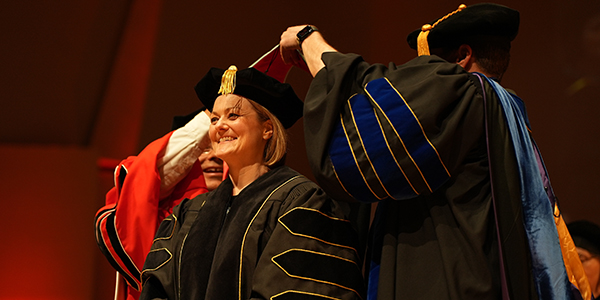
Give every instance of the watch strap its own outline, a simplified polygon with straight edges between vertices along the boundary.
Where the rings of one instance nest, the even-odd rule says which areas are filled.
[[[297,33],[297,38],[300,48],[301,46],[303,41],[314,32],[319,30],[318,29],[316,26],[310,25],[308,25],[305,27]]]

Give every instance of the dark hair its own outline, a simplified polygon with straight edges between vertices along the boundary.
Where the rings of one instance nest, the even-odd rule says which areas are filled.
[[[442,48],[438,55],[449,62],[456,62],[458,55],[457,50],[461,45],[466,44],[472,48],[476,63],[489,75],[501,79],[508,67],[510,60],[510,55],[511,43],[509,39],[505,37],[493,36],[484,36],[479,35],[475,36],[472,36]]]

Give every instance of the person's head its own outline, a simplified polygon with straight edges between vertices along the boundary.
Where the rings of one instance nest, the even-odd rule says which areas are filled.
[[[456,11],[444,17],[431,22],[409,34],[407,40],[411,48],[418,50],[419,55],[436,55],[450,62],[459,64],[468,71],[475,71],[483,73],[490,77],[501,78],[508,67],[510,57],[511,41],[517,36],[520,19],[517,11],[501,5],[487,3],[468,6],[462,6]]]
[[[235,67],[226,70],[212,68],[196,87],[196,92],[199,98],[211,112],[210,136],[216,155],[226,161],[231,168],[258,162],[270,168],[283,163],[287,149],[287,135],[285,129],[291,127],[302,115],[302,101],[298,98],[289,84],[281,83],[259,71],[252,68],[239,71]]]
[[[223,160],[217,157],[216,156],[211,146],[207,147],[198,158],[200,162],[206,184],[207,190],[211,191],[215,189],[219,186],[223,179]]]
[[[583,220],[577,221],[568,224],[568,229],[575,244],[586,275],[590,284],[593,294],[597,297],[600,293],[600,227],[592,222]]]

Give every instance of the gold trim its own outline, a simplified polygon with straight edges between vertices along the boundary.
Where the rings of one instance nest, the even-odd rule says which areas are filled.
[[[189,234],[189,230],[184,237],[184,239],[182,241],[181,247],[179,253],[177,269],[177,276],[176,280],[178,287],[177,291],[178,293],[178,298],[181,299],[181,267],[182,255],[185,243]],[[191,231],[191,226],[190,229]]]
[[[331,165],[331,166],[335,176],[338,181],[338,182],[342,188],[348,195],[354,199],[354,197],[345,187],[338,175],[336,169],[335,171],[335,167],[332,162]]]
[[[178,291],[178,298],[181,298],[181,263],[183,254],[183,249],[185,248],[185,244],[187,240],[187,238],[191,229],[191,227],[190,226],[190,230],[187,231],[181,243],[181,245],[179,251],[178,261],[177,268],[177,276],[175,280],[178,286],[177,293]],[[206,203],[208,199],[205,199],[200,206],[196,211],[196,218]],[[175,216],[174,213],[173,216]],[[194,200],[189,200],[192,201]]]
[[[431,142],[425,132],[418,118],[410,106],[398,90],[392,84],[387,77],[384,77],[385,79],[388,83],[401,98],[409,109],[413,115],[415,119],[419,125],[423,134],[427,141],[434,150],[436,153],[440,162],[444,168],[447,173],[448,176],[452,176],[448,170],[442,160],[436,148]]]
[[[402,100],[413,116],[417,122],[420,128],[423,135],[429,144],[435,152],[444,169],[450,178],[451,176],[447,168],[443,162],[436,148],[431,142],[427,136],[418,118],[410,106],[405,99],[397,89],[391,83],[387,77],[382,77],[387,81],[389,85],[398,95]],[[430,192],[433,192],[428,182],[417,163],[414,160],[406,148],[406,147],[395,127],[391,126],[394,131],[398,137],[404,148],[408,156],[411,160],[421,175],[423,180],[427,186]],[[386,118],[390,124],[392,124],[387,115],[377,102],[366,89],[367,86],[365,86],[365,90],[369,95],[382,113]]]
[[[302,177],[300,174],[289,179],[274,189],[265,199],[258,210],[249,223],[244,234],[242,241],[240,252],[239,266],[238,287],[238,299],[242,300],[242,284],[241,286],[242,278],[242,271],[243,259],[244,247],[247,234],[254,221],[260,213],[264,206],[268,201],[272,195],[282,187],[293,180]]]
[[[330,164],[334,174],[335,175],[338,182],[342,188],[348,195],[354,199],[356,198],[347,190],[342,181],[339,177],[335,168],[335,166],[331,161],[331,157],[330,160]],[[357,94],[353,94],[349,99],[355,96]],[[352,149],[351,147],[350,149]],[[341,117],[341,114],[340,115]]]
[[[442,21],[466,8],[466,4],[460,4],[458,9],[450,13],[443,17],[438,20],[432,25],[428,24],[423,25],[419,34],[417,38],[417,48],[418,56],[426,55],[430,55],[429,47],[428,42],[428,36],[432,29],[436,26]]]
[[[342,300],[339,298],[337,298],[321,294],[314,293],[302,291],[294,290],[288,290],[275,295],[274,295],[268,299],[272,300],[276,300],[275,298],[284,294],[288,293],[293,292],[301,294],[309,295],[314,296],[318,296],[324,298],[335,300]]]
[[[421,194],[416,190],[411,181],[409,177],[407,176],[402,167],[397,160],[396,157],[389,144],[389,142],[384,132],[385,132],[381,123],[380,119],[377,114],[376,112],[375,115],[387,147],[396,164],[405,178],[407,182],[410,186],[413,191],[417,196]],[[383,115],[383,112],[379,106],[381,112],[382,112]]]
[[[148,271],[154,271],[160,268],[170,261],[171,260],[173,256],[171,252],[167,249],[169,248],[157,248],[159,249],[150,250],[148,254],[153,253],[151,252],[156,252],[160,250],[162,251],[163,250],[167,252],[168,255],[169,253],[169,258],[161,264],[155,268],[151,269],[145,269],[141,272],[140,277],[141,278],[142,278],[144,273]]]
[[[386,198],[381,197],[372,190],[371,187],[367,181],[357,160],[353,150],[352,151],[352,146],[345,126],[343,121],[343,117],[341,113],[340,116],[340,120],[346,139],[347,142],[353,157],[355,163],[366,185],[374,196],[379,200],[382,200]]]
[[[303,234],[295,233],[281,221],[283,217],[295,210],[304,210],[313,211],[318,213],[332,220],[342,221],[350,224],[350,221],[346,219],[336,218],[337,217],[332,217],[316,209],[303,207],[296,207],[288,211],[278,218],[278,222],[294,236],[299,236],[316,240],[325,243],[329,245],[337,246],[343,248],[349,249],[354,251],[358,258],[358,253],[356,249],[352,247],[344,245],[337,244],[330,242],[311,236]]]
[[[178,222],[178,221],[177,217],[173,214],[170,214],[172,215],[166,217],[161,223],[168,220],[171,221],[175,222],[172,227],[172,230],[170,235],[165,237],[159,237],[154,239],[153,242],[153,243],[157,241],[163,240],[167,240],[172,238],[175,232],[175,227],[177,226]],[[173,217],[172,218],[172,219],[169,218]]]
[[[296,248],[292,248],[272,257],[271,260],[274,264],[280,268],[284,273],[290,277],[294,278],[307,280],[321,283],[328,284],[339,287],[344,289],[349,290],[355,293],[360,297],[360,294],[355,290],[349,287],[346,287],[335,283],[322,280],[294,275],[292,275],[285,269],[275,261],[275,257],[276,258],[285,254],[289,252],[296,251],[305,252],[331,257],[345,261],[349,262],[356,265],[360,273],[361,268],[352,260],[337,256],[321,252],[314,251],[310,250]]]
[[[374,167],[372,162],[367,151],[364,146],[364,142],[363,141],[362,136],[356,122],[354,114],[352,109],[352,105],[350,102],[351,97],[348,101],[347,101],[351,117],[352,117],[352,121],[356,130],[361,146],[370,165],[372,170],[376,177],[382,188],[389,197],[395,200],[398,200],[393,197],[392,196],[386,188],[379,176],[375,167]],[[373,109],[374,114],[376,114],[376,112],[374,108]]]

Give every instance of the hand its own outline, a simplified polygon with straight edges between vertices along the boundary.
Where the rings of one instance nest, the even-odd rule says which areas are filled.
[[[303,29],[307,25],[300,25],[298,26],[288,27],[287,30],[282,33],[280,40],[280,53],[284,62],[287,64],[291,63],[297,65],[303,60],[298,51],[302,51],[299,43],[297,37],[298,32]]]

